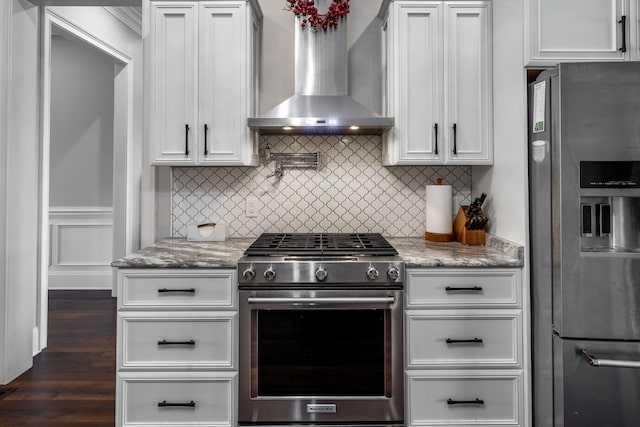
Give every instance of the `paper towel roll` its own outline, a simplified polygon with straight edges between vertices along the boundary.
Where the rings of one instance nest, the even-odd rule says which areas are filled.
[[[443,234],[452,233],[452,189],[451,185],[426,185],[426,231],[429,233],[438,233]]]

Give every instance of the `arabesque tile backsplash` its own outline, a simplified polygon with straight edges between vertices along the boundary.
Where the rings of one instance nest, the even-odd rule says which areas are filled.
[[[434,183],[439,178],[452,185],[454,204],[469,204],[471,196],[471,168],[467,166],[402,166],[386,167],[381,164],[381,137],[377,135],[346,136],[342,135],[308,136],[268,135],[261,138],[261,164],[257,167],[177,167],[172,169],[172,234],[176,237],[186,237],[188,223],[218,222],[228,224],[227,237],[255,237],[265,232],[378,232],[390,237],[416,237],[425,235],[425,185]],[[317,171],[313,169],[286,169],[282,178],[268,177],[275,169],[275,161],[265,162],[264,148],[267,143],[276,153],[307,153],[320,151],[322,155],[322,167]],[[258,216],[252,219],[245,216],[245,201],[248,196],[256,197],[258,204]]]

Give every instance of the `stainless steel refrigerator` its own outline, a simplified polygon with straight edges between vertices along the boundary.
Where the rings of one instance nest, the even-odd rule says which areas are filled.
[[[535,427],[640,427],[640,63],[631,63],[585,63],[561,64],[556,68],[544,71],[529,87],[529,167],[531,264],[533,417]]]

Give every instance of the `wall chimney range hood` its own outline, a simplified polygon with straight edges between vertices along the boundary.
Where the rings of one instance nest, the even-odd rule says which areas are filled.
[[[330,28],[326,31],[301,27],[301,17],[295,19],[295,94],[259,117],[248,118],[248,126],[265,134],[380,134],[395,124],[393,118],[380,116],[348,96],[347,85],[348,76],[347,70],[346,15],[340,21],[337,27]],[[314,0],[320,13],[326,13],[332,0]]]

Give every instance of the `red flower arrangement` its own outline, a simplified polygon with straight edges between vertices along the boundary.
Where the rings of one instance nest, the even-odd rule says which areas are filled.
[[[349,0],[333,0],[326,14],[319,14],[317,9],[314,4],[314,0],[286,0],[287,4],[287,9],[293,12],[296,17],[302,17],[301,28],[311,28],[315,30],[323,29],[325,32],[329,28],[333,28],[337,27],[340,18],[346,16],[349,12]]]

